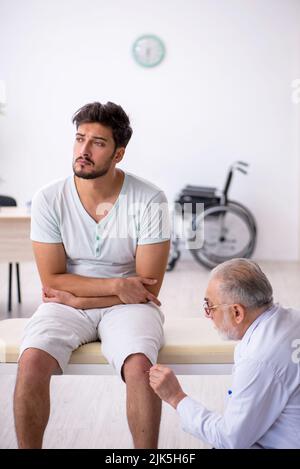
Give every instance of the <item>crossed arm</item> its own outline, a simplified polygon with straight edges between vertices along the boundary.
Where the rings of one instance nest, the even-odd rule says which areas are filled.
[[[48,302],[54,302],[66,304],[81,309],[85,309],[107,307],[119,304],[144,303],[151,301],[159,305],[158,295],[160,290],[166,268],[169,250],[169,240],[160,243],[144,245],[138,245],[136,252],[136,277],[122,278],[96,278],[67,273],[66,268],[66,254],[62,243],[51,244],[47,243],[33,242],[33,248],[36,261],[43,288],[43,301]]]

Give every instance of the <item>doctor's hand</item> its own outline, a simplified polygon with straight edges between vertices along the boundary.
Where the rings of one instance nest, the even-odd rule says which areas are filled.
[[[148,291],[145,285],[152,286],[156,284],[158,280],[135,276],[137,277],[118,278],[116,284],[116,288],[115,293],[120,299],[124,304],[131,304],[146,303],[149,301],[153,302],[160,307],[161,303],[155,295]]]
[[[49,287],[43,287],[42,290],[42,296],[43,302],[47,303],[52,302],[58,303],[74,307],[76,308],[77,306],[77,302],[78,298],[74,295],[68,292],[54,289]]]
[[[183,398],[187,396],[183,391],[175,375],[172,370],[167,367],[162,365],[156,364],[150,368],[149,377],[151,387],[160,398],[169,404],[176,409],[177,405]]]

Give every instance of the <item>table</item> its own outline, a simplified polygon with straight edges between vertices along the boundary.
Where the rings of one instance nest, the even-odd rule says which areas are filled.
[[[11,298],[12,276],[12,271],[13,263],[16,263],[18,298],[19,303],[21,303],[20,276],[19,275],[19,262],[24,261],[30,261],[34,260],[32,245],[30,238],[30,222],[31,218],[28,209],[19,207],[0,207],[0,262],[8,262],[9,266],[8,311],[11,311]]]
[[[33,256],[32,245],[30,238],[30,221],[31,219],[27,209],[18,207],[0,207],[0,262],[10,262],[31,261],[35,258]]]

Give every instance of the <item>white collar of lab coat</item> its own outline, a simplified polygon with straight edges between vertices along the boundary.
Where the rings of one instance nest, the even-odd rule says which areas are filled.
[[[235,362],[241,358],[243,353],[243,351],[248,345],[254,332],[261,323],[266,320],[271,316],[278,310],[280,306],[278,302],[266,310],[256,318],[246,331],[244,335],[241,340],[237,346],[235,350]]]

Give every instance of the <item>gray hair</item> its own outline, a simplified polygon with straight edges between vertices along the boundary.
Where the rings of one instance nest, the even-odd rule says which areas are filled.
[[[227,261],[214,268],[211,273],[211,277],[221,280],[220,289],[220,293],[224,295],[225,301],[243,304],[246,307],[252,309],[266,305],[266,307],[272,306],[273,302],[273,290],[271,285],[265,274],[262,271],[258,264],[248,259],[239,258]]]

